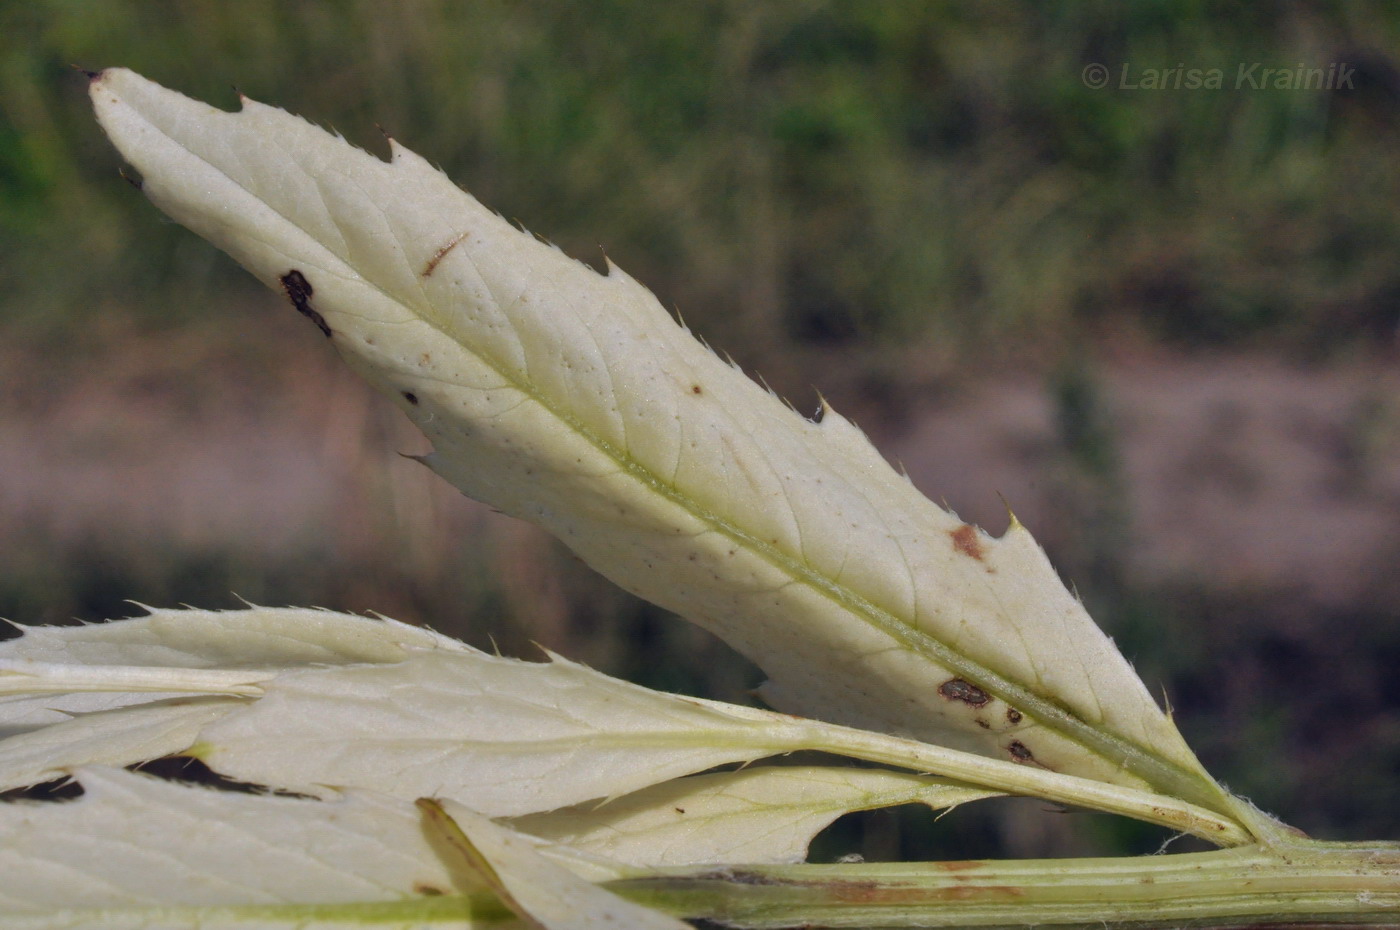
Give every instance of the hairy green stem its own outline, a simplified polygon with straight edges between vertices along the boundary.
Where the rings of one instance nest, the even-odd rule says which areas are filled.
[[[690,918],[704,918],[738,928],[908,928],[1048,926],[1062,928],[1205,928],[1357,926],[1400,927],[1400,844],[1336,844],[1297,839],[1285,849],[1255,846],[1203,853],[1130,858],[767,866],[655,875],[610,883],[609,889],[639,902]]]

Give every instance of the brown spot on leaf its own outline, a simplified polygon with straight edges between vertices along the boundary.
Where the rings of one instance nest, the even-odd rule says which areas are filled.
[[[953,872],[960,872],[983,868],[986,866],[986,862],[977,860],[947,860],[945,861],[937,861],[932,864],[936,867],[941,870]]]
[[[960,553],[980,561],[984,558],[984,549],[978,537],[977,529],[969,524],[965,524],[950,532],[954,547]]]
[[[312,320],[328,339],[332,336],[332,331],[321,314],[310,305],[310,298],[314,292],[312,285],[299,270],[293,269],[281,277],[280,281],[289,299],[298,312]]]
[[[415,406],[419,404],[419,400],[415,393],[403,390],[402,395],[407,402]]]
[[[1022,763],[1034,763],[1035,759],[1031,750],[1018,740],[1013,740],[1007,747],[1008,752],[1015,761]]]
[[[699,384],[692,384],[691,389],[692,393],[698,395],[703,394],[703,390]]]
[[[949,700],[959,701],[974,707],[982,707],[992,699],[984,690],[961,678],[953,678],[940,685],[938,689],[940,695]]]
[[[422,273],[423,278],[431,276],[439,264],[452,249],[467,238],[471,233],[464,231],[455,236],[439,249],[427,262]]]
[[[892,882],[856,881],[828,881],[821,884],[823,892],[840,901],[874,906],[913,905],[944,901],[1003,901],[1024,896],[1024,890],[1014,886],[996,885],[959,884],[943,888],[926,888]]]
[[[1023,716],[1021,712],[1014,708],[1008,708],[1006,714],[1007,721],[1012,725],[1020,723],[1023,718]]]
[[[418,894],[426,896],[442,896],[446,894],[444,890],[433,885],[423,882],[416,882],[413,887],[413,891]]]
[[[685,809],[677,806],[674,809],[677,813],[682,815],[686,813]]]

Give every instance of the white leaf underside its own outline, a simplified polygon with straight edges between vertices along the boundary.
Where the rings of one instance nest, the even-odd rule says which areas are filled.
[[[871,769],[768,766],[677,779],[604,803],[592,803],[514,819],[513,826],[526,833],[635,866],[692,866],[743,863],[795,863],[804,860],[813,837],[843,813],[919,802],[937,810],[992,796],[990,792],[920,775]]]
[[[777,707],[830,720],[928,739],[1047,769],[1129,786],[1149,785],[1221,810],[1229,806],[1130,667],[1055,575],[1037,545],[1018,523],[996,540],[932,504],[886,464],[856,428],[829,408],[820,423],[806,421],[697,343],[646,290],[613,266],[602,276],[493,215],[418,156],[394,143],[388,164],[278,109],[245,100],[239,113],[226,113],[159,87],[125,70],[108,70],[91,84],[98,117],[159,208],[225,250],[321,325],[350,364],[394,399],[434,443],[429,464],[471,496],[546,527],[616,583],[714,630],[763,667],[770,677],[764,695]]]
[[[159,669],[169,669],[176,675],[208,670],[215,679],[238,670],[255,671],[366,662],[392,662],[406,657],[408,647],[455,649],[462,645],[454,639],[392,620],[376,620],[314,609],[261,607],[255,610],[223,611],[147,608],[149,616],[119,622],[78,626],[18,626],[23,636],[0,643],[0,736],[63,721],[73,714],[93,712],[180,695],[165,684],[165,693],[145,693],[135,690],[80,691],[65,685],[65,692],[38,693],[36,671],[55,677],[56,667],[67,666],[98,680],[106,670],[116,676],[131,668],[145,669],[152,683],[160,683]],[[251,674],[243,679],[252,682],[266,676]],[[224,683],[239,679],[229,674]],[[3,693],[8,684],[15,693]]]
[[[11,927],[429,926],[496,927],[512,923],[479,900],[444,899],[480,891],[475,875],[465,875],[408,801],[358,791],[322,801],[229,793],[166,782],[118,770],[91,768],[76,773],[85,793],[77,802],[0,804],[0,926]],[[792,837],[816,832],[809,825],[794,829],[785,816],[799,806],[782,794],[795,788],[828,821],[837,811],[877,803],[917,800],[956,803],[947,786],[893,773],[823,769],[778,769],[690,779],[695,785],[655,801],[659,804],[689,803],[699,818],[709,817],[709,842],[695,848],[728,851],[727,864],[783,861],[774,840],[753,834],[747,843],[724,843],[718,831],[726,827],[751,832],[762,825]],[[481,884],[502,892],[544,928],[685,927],[681,923],[617,898],[590,882],[635,874],[497,825],[453,801],[441,805],[488,863],[492,874]],[[639,866],[680,866],[705,862],[658,852],[676,833],[631,798],[622,843],[583,842],[583,852],[627,851]],[[476,920],[465,922],[473,900],[478,905]],[[595,815],[590,832],[602,826]]]
[[[282,623],[297,655],[323,637],[330,646],[352,634],[364,641],[393,643],[393,649],[355,653],[363,658],[381,653],[390,662],[305,665],[295,659],[285,668],[261,669],[254,696],[231,684],[231,696],[166,697],[156,692],[136,695],[142,702],[69,718],[0,740],[0,790],[22,786],[92,763],[131,764],[170,753],[196,756],[227,777],[311,796],[348,788],[370,789],[410,800],[429,795],[459,800],[490,816],[518,816],[621,795],[711,767],[800,750],[817,750],[935,774],[989,790],[1030,794],[1160,822],[1228,844],[1246,838],[1235,823],[1175,799],[881,734],[750,708],[660,693],[604,675],[560,658],[537,664],[483,653],[456,641],[389,622],[319,611],[316,626],[296,629],[296,618],[252,608],[222,613],[190,611],[181,624],[173,611],[153,625],[147,619],[113,622],[109,638],[142,642],[137,661],[160,654],[164,634],[177,641],[217,634],[228,656],[242,661],[249,653],[238,632],[242,621],[255,645],[272,624]],[[59,686],[61,672],[81,667],[52,640],[45,654],[54,662],[34,663],[47,689]],[[158,668],[177,694],[199,675],[216,676],[230,670]],[[98,665],[118,688],[128,668]],[[26,651],[22,639],[10,651]],[[89,645],[78,637],[75,652]]]
[[[66,777],[79,767],[90,765],[126,766],[178,754],[195,744],[204,726],[240,705],[238,698],[203,697],[195,698],[182,697],[90,713],[0,740],[0,790],[29,786]]]
[[[152,609],[147,617],[95,625],[56,627],[19,627],[23,635],[0,644],[0,690],[12,690],[0,698],[0,791],[58,778],[82,764],[129,765],[188,750],[205,725],[244,702],[229,694],[262,694],[256,684],[289,669],[403,660],[411,649],[465,649],[457,640],[392,620],[363,618],[321,610],[260,608],[228,612]]]
[[[0,927],[10,928],[289,928],[362,926],[395,927],[501,927],[509,920],[499,907],[490,908],[483,919],[471,922],[451,872],[427,840],[420,818],[410,802],[358,794],[324,802],[231,793],[175,784],[118,770],[90,769],[77,774],[86,793],[72,803],[0,803]]]
[[[499,826],[452,801],[444,804],[482,858],[490,880],[461,869],[454,848],[411,802],[359,791],[321,801],[225,792],[167,782],[115,769],[87,768],[76,773],[85,793],[77,801],[0,804],[0,927],[11,928],[294,928],[382,927],[411,928],[589,930],[606,927],[681,930],[687,925],[624,900],[592,883],[639,873]],[[493,889],[509,894],[512,907],[523,907],[529,919],[520,922],[493,895]]]
[[[764,712],[719,706],[649,691],[558,658],[548,663],[530,663],[478,653],[424,652],[397,664],[290,672],[266,684],[265,696],[205,726],[191,752],[217,771],[241,780],[315,794],[325,786],[360,786],[411,799],[424,796],[455,798],[490,816],[520,815],[623,793],[722,764],[752,760],[794,749],[806,734],[801,720],[784,725]]]

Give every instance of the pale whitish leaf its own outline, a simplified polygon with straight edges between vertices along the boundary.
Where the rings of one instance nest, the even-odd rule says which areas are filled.
[[[123,621],[75,626],[18,626],[24,636],[0,644],[0,656],[46,662],[98,665],[165,666],[183,668],[253,668],[396,661],[404,656],[407,648],[459,648],[458,640],[387,618],[365,618],[321,609],[256,607],[246,609],[223,611],[142,607],[149,615]]]
[[[89,713],[0,740],[0,790],[9,790],[63,777],[80,766],[96,764],[124,766],[183,752],[193,744],[204,726],[240,704],[237,699],[203,697],[154,702]]]
[[[937,810],[992,796],[992,792],[925,776],[872,769],[794,766],[753,768],[677,779],[613,800],[516,818],[511,824],[523,832],[637,866],[679,866],[746,863],[783,863],[803,861],[812,838],[844,813],[919,802]]]
[[[523,815],[629,792],[711,767],[799,750],[819,750],[922,771],[995,790],[1029,794],[1140,817],[1201,834],[1222,843],[1240,843],[1246,836],[1234,822],[1179,800],[881,734],[734,705],[661,693],[609,677],[553,655],[548,663],[528,663],[461,647],[413,651],[399,663],[287,670],[260,685],[263,694],[205,726],[188,752],[230,778],[306,793],[344,787],[367,788],[407,798],[442,796],[459,799],[491,817]]]
[[[251,695],[262,694],[257,684],[287,669],[402,660],[413,649],[460,650],[463,643],[392,620],[363,618],[320,610],[252,608],[228,612],[153,609],[147,617],[96,625],[64,627],[20,627],[24,635],[0,644],[0,689],[13,691],[0,700],[0,791],[56,778],[84,764],[128,765],[179,752],[193,744],[202,727],[240,703],[237,699],[200,697],[190,691]]]
[[[308,793],[343,786],[368,788],[407,798],[442,796],[458,799],[491,816],[520,815],[626,792],[725,763],[747,761],[798,748],[807,737],[805,721],[654,692],[604,675],[558,657],[547,663],[532,663],[475,652],[421,652],[397,664],[288,672],[265,684],[265,696],[203,728],[192,752],[217,771],[238,779]]]
[[[369,662],[394,662],[406,657],[408,648],[456,649],[462,645],[448,637],[392,620],[363,618],[314,609],[262,607],[231,611],[149,609],[149,616],[117,622],[78,626],[20,626],[23,636],[0,643],[0,693],[8,687],[13,693],[0,694],[0,735],[60,722],[77,713],[85,713],[167,698],[182,675],[209,688],[255,682],[267,676],[259,674],[240,676],[236,672]],[[134,690],[136,679],[133,668],[149,690]],[[111,690],[78,690],[105,682]],[[173,671],[162,682],[161,668]]]
[[[419,801],[430,827],[459,854],[461,868],[477,875],[534,930],[606,930],[613,927],[628,930],[689,930],[689,925],[677,919],[626,900],[582,878],[541,854],[537,841],[496,823],[451,800],[439,801]]]
[[[277,928],[326,928],[373,925],[381,928],[494,927],[513,922],[497,903],[482,897],[462,898],[451,871],[425,835],[422,818],[410,802],[358,794],[322,801],[240,794],[170,783],[118,770],[91,769],[78,773],[85,794],[73,802],[0,804],[0,926],[7,928]]]
[[[997,540],[933,505],[890,468],[856,428],[829,408],[819,423],[806,421],[698,344],[646,290],[613,266],[602,276],[488,212],[424,160],[395,143],[388,164],[280,110],[249,101],[234,115],[182,97],[125,70],[108,70],[90,88],[100,121],[160,208],[231,254],[310,317],[355,368],[395,399],[435,444],[429,464],[473,497],[543,525],[618,584],[713,629],[762,666],[771,678],[764,692],[776,706],[840,722],[935,740],[1021,763],[1125,785],[1149,785],[1221,810],[1230,806],[1124,659],[1060,582],[1027,531],[1016,522]]]

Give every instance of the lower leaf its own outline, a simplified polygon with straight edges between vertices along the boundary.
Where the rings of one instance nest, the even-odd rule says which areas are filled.
[[[631,865],[649,867],[737,863],[793,863],[802,861],[814,836],[845,813],[919,802],[938,811],[997,793],[927,776],[885,770],[811,766],[775,767],[769,766],[680,778],[614,800],[590,803],[514,819],[513,825],[524,832]]]

